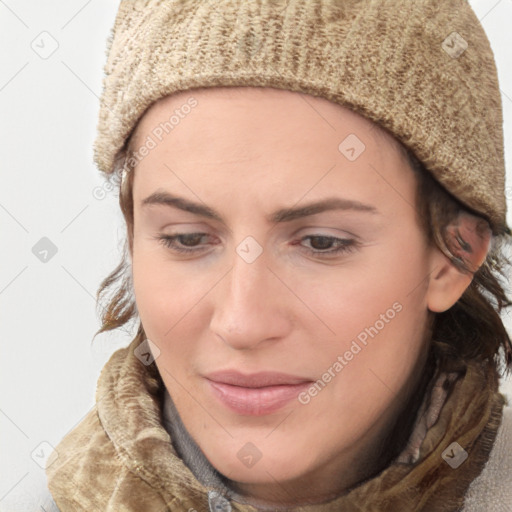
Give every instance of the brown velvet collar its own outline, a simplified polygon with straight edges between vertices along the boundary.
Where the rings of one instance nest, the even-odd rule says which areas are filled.
[[[498,391],[499,379],[494,365],[471,361],[466,363],[451,355],[449,346],[440,342],[432,342],[438,364],[418,413],[409,441],[400,454],[389,466],[374,477],[360,483],[336,499],[324,503],[299,507],[302,512],[372,512],[400,511],[417,512],[454,512],[462,508],[466,491],[473,480],[479,475],[488,459],[501,421],[504,398]],[[177,496],[186,496],[197,510],[204,510],[207,492],[215,487],[215,481],[201,481],[178,454],[163,424],[163,405],[166,390],[155,365],[144,366],[132,353],[138,342],[137,337],[129,347],[116,352],[105,366],[98,383],[97,396],[97,408],[100,421],[125,466],[143,479],[166,500],[171,501]],[[455,442],[468,453],[467,459],[454,470],[446,460],[458,450],[446,451]],[[234,510],[242,512],[256,511],[254,507],[233,500],[231,504]]]

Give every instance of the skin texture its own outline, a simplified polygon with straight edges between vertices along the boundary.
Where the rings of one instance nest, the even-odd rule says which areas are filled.
[[[471,275],[460,273],[441,252],[428,246],[415,213],[415,178],[395,140],[376,125],[348,109],[321,98],[283,90],[249,87],[204,89],[183,92],[158,101],[144,115],[137,128],[134,148],[140,148],[156,128],[193,96],[198,104],[136,164],[134,182],[134,229],[131,255],[136,304],[146,335],[160,350],[156,365],[188,431],[215,468],[231,480],[235,489],[261,503],[288,504],[320,502],[333,497],[378,469],[381,442],[417,385],[427,353],[429,311],[440,312],[452,306],[471,282]],[[232,412],[216,399],[203,375],[216,370],[235,369],[246,374],[265,370],[285,372],[317,382],[331,368],[330,381],[304,404],[295,398],[273,414],[253,417]],[[281,223],[268,222],[267,216],[280,208],[300,206],[329,197],[339,197],[371,205],[378,211],[332,210]],[[214,209],[223,220],[216,220],[165,205],[142,206],[142,200],[157,191],[169,193]],[[184,256],[163,245],[158,236],[199,232],[207,235],[174,241],[178,247],[197,247],[199,251]],[[332,255],[310,254],[307,249],[325,252],[338,246],[333,241],[305,236],[323,236],[354,240],[351,250]],[[352,133],[366,146],[352,162],[338,146]],[[349,360],[344,356],[356,338],[372,325],[379,331]],[[254,245],[245,245],[247,236],[253,237],[263,251],[251,264],[237,253],[238,245],[254,255]],[[250,468],[237,455],[243,447],[261,458]],[[480,265],[488,249],[482,246],[472,254]],[[341,372],[332,370],[340,355],[345,363]]]

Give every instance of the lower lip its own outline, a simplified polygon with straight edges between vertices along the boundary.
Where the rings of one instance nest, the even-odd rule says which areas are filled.
[[[225,384],[208,380],[211,388],[214,394],[223,404],[236,413],[245,415],[258,416],[270,414],[280,409],[289,402],[298,396],[299,393],[309,387],[311,383],[307,382],[295,385],[282,385],[270,386],[262,388],[247,388]]]

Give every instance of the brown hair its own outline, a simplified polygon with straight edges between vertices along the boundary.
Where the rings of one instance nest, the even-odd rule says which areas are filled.
[[[501,312],[512,305],[500,281],[503,276],[507,280],[505,269],[512,263],[504,254],[505,246],[510,246],[512,237],[507,233],[493,236],[490,250],[484,263],[474,274],[471,283],[456,303],[447,311],[440,313],[431,313],[432,338],[449,344],[457,355],[464,360],[481,360],[495,365],[503,375],[512,371],[512,342],[500,316]],[[113,290],[105,308],[100,313],[102,325],[95,335],[121,327],[138,317],[129,262],[129,250],[133,245],[133,199],[132,195],[135,163],[132,134],[115,160],[113,174],[109,176],[119,194],[119,203],[126,223],[127,233],[121,262],[101,283],[97,293],[97,304]],[[429,243],[434,244],[463,272],[471,272],[461,259],[452,254],[447,243],[446,228],[463,211],[479,215],[464,205],[436,181],[432,175],[411,152],[399,144],[417,178],[416,201],[416,215]],[[136,336],[141,343],[146,338],[140,319]],[[121,173],[125,168],[128,173],[121,187]]]

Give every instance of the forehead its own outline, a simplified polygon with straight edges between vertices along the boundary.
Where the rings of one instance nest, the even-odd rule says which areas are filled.
[[[289,115],[294,103],[297,105],[301,102],[309,107],[310,113],[323,122],[316,124],[315,129],[333,129],[329,122],[334,119],[343,117],[345,121],[353,123],[360,132],[364,131],[366,135],[370,134],[381,146],[388,146],[399,152],[402,156],[406,157],[406,150],[396,138],[385,129],[346,106],[338,104],[321,97],[314,96],[300,92],[268,87],[242,86],[224,87],[201,87],[178,92],[159,99],[148,108],[140,119],[132,134],[129,147],[133,149],[138,147],[143,141],[142,137],[151,131],[161,122],[169,119],[169,115],[187,104],[192,98],[203,106],[210,107],[208,113],[203,108],[202,113],[203,118],[219,110],[239,108],[245,108],[248,116],[255,116],[260,108],[266,104],[274,104],[277,115],[280,108]],[[295,125],[298,130],[302,130],[307,119],[298,117]],[[205,123],[196,123],[196,133]]]
[[[145,156],[137,161],[133,190],[137,200],[161,187],[171,190],[182,188],[184,194],[221,201],[239,194],[260,207],[275,203],[292,204],[307,193],[308,199],[319,199],[335,190],[350,198],[392,202],[399,195],[413,201],[411,193],[414,181],[400,144],[388,133],[371,121],[346,107],[320,97],[279,89],[251,87],[192,89],[168,96],[151,105],[139,123],[132,148],[141,155],[143,146],[152,140],[150,151],[144,150]],[[183,107],[194,104],[193,108]]]

